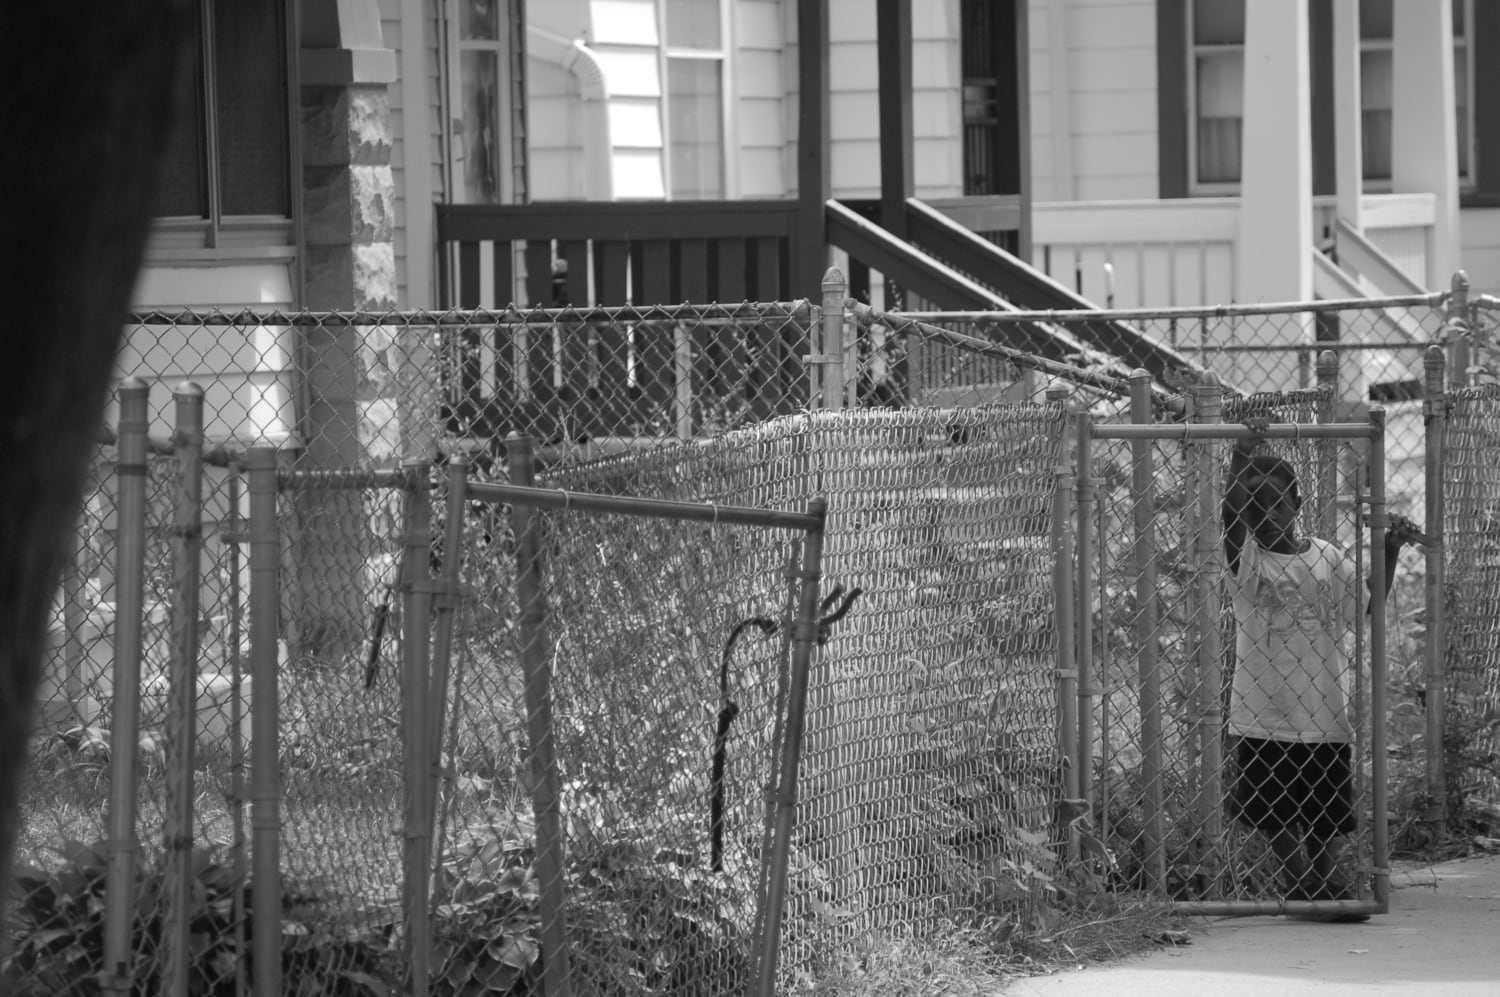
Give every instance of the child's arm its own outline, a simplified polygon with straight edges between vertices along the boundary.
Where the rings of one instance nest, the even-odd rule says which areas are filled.
[[[1270,421],[1264,417],[1252,417],[1243,422],[1255,435],[1247,438],[1236,440],[1231,457],[1222,506],[1222,519],[1226,559],[1231,575],[1237,575],[1240,554],[1249,531],[1246,519],[1246,508],[1249,503],[1249,491],[1244,480],[1251,456],[1264,440],[1264,433]]]

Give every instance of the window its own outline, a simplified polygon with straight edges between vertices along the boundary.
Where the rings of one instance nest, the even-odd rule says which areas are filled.
[[[1245,0],[1193,0],[1190,9],[1190,37],[1192,49],[1189,60],[1192,81],[1188,89],[1194,110],[1189,119],[1190,149],[1190,181],[1195,191],[1221,190],[1240,181],[1241,135],[1243,112],[1244,26]]]
[[[719,199],[726,196],[725,160],[725,42],[721,0],[661,0],[659,11],[662,22],[664,99],[663,124],[666,149],[666,188],[670,199]]]
[[[970,196],[1020,194],[1020,167],[1021,148],[1020,123],[1017,107],[1020,78],[1017,55],[1017,13],[1015,3],[993,3],[988,0],[963,0],[960,10],[963,136],[963,192]]]
[[[1185,191],[1174,194],[1176,170],[1163,169],[1163,195],[1233,193],[1240,181],[1243,98],[1245,0],[1177,0],[1158,5],[1169,10],[1158,16],[1162,47],[1172,45],[1171,8],[1186,19],[1186,86],[1181,98],[1185,104],[1186,134],[1178,138],[1171,123],[1176,107],[1171,88],[1162,87],[1161,106],[1163,164],[1169,163],[1168,154],[1181,155],[1186,159]],[[1374,188],[1391,178],[1392,46],[1393,0],[1360,0],[1361,42],[1361,103],[1364,177]],[[1455,90],[1460,181],[1470,185],[1474,161],[1474,83],[1470,67],[1474,18],[1473,0],[1453,0]],[[1313,78],[1314,121],[1331,121],[1331,93],[1318,93],[1318,70],[1331,62],[1331,54],[1320,51],[1332,36],[1316,20],[1324,12],[1310,7]],[[1332,129],[1315,129],[1314,160],[1331,162]],[[1171,79],[1171,56],[1162,54],[1161,79]],[[1319,116],[1318,102],[1329,102],[1326,115]]]
[[[291,184],[287,28],[282,0],[201,0],[194,9],[195,39],[192,70],[184,75],[178,94],[178,123],[168,147],[157,211],[162,227],[181,234],[183,241],[209,248],[264,239],[283,244],[290,238]]]
[[[524,147],[524,122],[519,83],[511,78],[512,68],[522,64],[515,27],[518,22],[517,0],[454,0],[457,10],[450,10],[449,24],[456,24],[456,38],[450,35],[458,56],[457,70],[450,82],[451,105],[456,111],[453,127],[453,168],[451,202],[493,204],[525,200]]]

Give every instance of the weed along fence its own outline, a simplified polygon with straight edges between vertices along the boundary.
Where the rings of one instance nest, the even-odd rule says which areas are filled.
[[[1476,801],[1500,801],[1491,720],[1500,703],[1500,616],[1486,597],[1500,575],[1490,301],[1462,289],[1414,298],[1156,312],[892,313],[847,300],[835,279],[820,302],[424,313],[149,313],[135,318],[59,603],[34,740],[2,987],[26,995],[97,985],[104,993],[794,993],[814,988],[889,942],[973,931],[1014,950],[1096,917],[1107,891],[1236,914],[1288,911],[1266,848],[1225,806],[1234,775],[1224,716],[1234,641],[1218,508],[1229,445],[1252,415],[1270,420],[1268,449],[1296,467],[1303,494],[1298,529],[1346,547],[1360,575],[1378,567],[1390,514],[1416,518],[1429,542],[1401,555],[1394,590],[1350,634],[1349,696],[1358,821],[1348,858],[1359,910],[1382,909],[1388,855],[1473,819]],[[1154,340],[1149,357],[1109,353],[1139,334]]]

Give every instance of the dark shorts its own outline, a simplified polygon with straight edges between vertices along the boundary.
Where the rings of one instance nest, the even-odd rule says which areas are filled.
[[[1240,737],[1235,744],[1236,769],[1232,799],[1235,817],[1242,823],[1267,832],[1296,827],[1323,838],[1352,833],[1356,829],[1350,744],[1344,743],[1298,743]]]

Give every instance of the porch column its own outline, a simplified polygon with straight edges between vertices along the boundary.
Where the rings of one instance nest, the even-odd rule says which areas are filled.
[[[1251,303],[1301,301],[1312,299],[1312,181],[1307,0],[1258,0],[1246,4],[1240,236],[1237,261],[1238,300]],[[1232,382],[1250,390],[1283,390],[1297,387],[1297,362],[1294,354],[1249,354],[1236,363]],[[1237,338],[1240,343],[1300,344],[1312,341],[1312,321],[1306,315],[1275,322],[1257,322],[1240,325]]]
[[[301,47],[298,53],[304,270],[303,308],[381,313],[398,306],[394,244],[395,192],[391,163],[392,133],[388,86],[398,80],[396,53],[384,46],[376,0],[305,0],[301,5]],[[329,325],[300,330],[306,446],[296,462],[305,469],[388,466],[429,456],[432,444],[432,337],[428,331],[376,325],[357,327]],[[358,644],[368,629],[370,565],[378,564],[369,515],[360,492],[331,490],[296,494],[297,543],[293,551],[300,608],[287,635],[299,648],[336,654]]]
[[[1453,26],[1450,0],[1400,0],[1394,4],[1393,43],[1392,188],[1396,192],[1431,192],[1435,195],[1434,226],[1428,247],[1426,285],[1430,290],[1446,289],[1460,259],[1459,220],[1453,53]]]
[[[1363,186],[1360,39],[1359,0],[1333,0],[1333,57],[1335,125],[1335,179],[1337,216],[1356,231],[1362,231],[1362,194]]]

